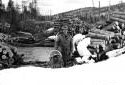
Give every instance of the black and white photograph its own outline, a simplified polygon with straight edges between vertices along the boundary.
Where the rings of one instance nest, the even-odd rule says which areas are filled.
[[[71,76],[75,80],[77,79],[83,83],[84,85],[88,85],[88,83],[92,85],[122,85],[122,76],[124,77],[125,72],[124,68],[125,62],[125,0],[0,0],[0,77],[0,85],[5,85],[4,83],[7,83],[6,79],[10,81],[12,76],[19,77],[19,79],[14,81],[16,85],[20,85],[18,82],[22,79],[24,74],[25,74],[24,80],[27,80],[29,75],[32,76],[29,80],[33,82],[29,85],[38,85],[38,81],[40,84],[40,76],[42,77],[43,75],[38,73],[47,74],[45,78],[49,81],[47,75],[50,79],[54,79],[55,83],[57,82],[61,82],[65,83],[65,80],[63,81],[63,79],[70,79]],[[60,73],[64,78],[58,81],[57,74],[59,77]],[[32,81],[37,77],[38,77],[37,83]],[[4,74],[6,74],[6,78],[7,79],[2,78]],[[67,73],[63,75],[63,72]],[[5,82],[1,83],[1,80]],[[94,79],[96,81],[90,81]],[[67,82],[73,82],[72,80]],[[11,84],[13,84],[12,82],[8,82]],[[23,85],[25,84],[23,83],[20,84]],[[21,72],[23,73],[16,73]]]

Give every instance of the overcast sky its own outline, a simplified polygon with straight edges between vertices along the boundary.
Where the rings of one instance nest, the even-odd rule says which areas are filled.
[[[92,2],[92,0],[42,0],[37,0],[37,4],[40,12],[42,14],[55,14],[71,10],[79,8],[90,7],[92,7],[93,6]],[[100,0],[101,7],[104,6],[110,5],[109,4],[110,1],[111,5],[116,4],[121,2],[119,1],[121,1],[125,2],[125,0]],[[98,4],[99,0],[94,0],[93,1],[94,1],[94,6],[96,7],[98,7]],[[13,0],[14,2],[20,4],[21,6],[21,2],[22,0]],[[9,0],[2,0],[3,2],[3,3],[7,4]],[[24,1],[29,1],[29,2],[33,0],[23,0]]]

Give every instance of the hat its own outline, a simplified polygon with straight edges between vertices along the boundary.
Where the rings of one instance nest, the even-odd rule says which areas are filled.
[[[64,25],[60,28],[63,30],[68,30],[68,26],[66,25]]]
[[[51,50],[50,57],[50,58],[56,55],[60,56],[61,58],[62,56],[61,52],[57,50],[53,50],[52,52]]]

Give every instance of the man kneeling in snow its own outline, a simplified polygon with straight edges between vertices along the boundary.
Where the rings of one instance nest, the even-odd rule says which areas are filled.
[[[79,34],[78,34],[74,36],[73,39],[73,55],[80,58],[76,58],[76,61],[82,63],[83,62],[88,63],[90,61],[90,57],[93,56],[90,51],[89,51],[87,47],[88,47],[88,44],[89,46],[91,42],[91,38],[87,37],[85,39],[85,35]],[[95,60],[91,61],[94,62],[94,61]]]

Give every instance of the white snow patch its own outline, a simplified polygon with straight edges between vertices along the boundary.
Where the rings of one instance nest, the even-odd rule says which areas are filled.
[[[33,67],[32,66],[24,67],[13,69],[9,69],[1,70],[0,73],[0,85],[41,85],[46,84],[57,85],[61,84],[62,85],[73,85],[71,84],[78,85],[114,85],[124,85],[125,83],[124,81],[125,77],[125,68],[124,70],[125,62],[125,54],[122,55],[117,57],[111,58],[105,61],[97,63],[92,64],[88,64],[78,65],[68,68],[54,69],[47,68]]]

